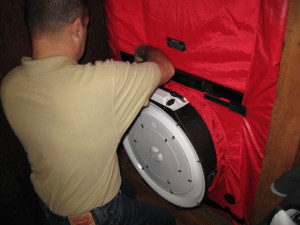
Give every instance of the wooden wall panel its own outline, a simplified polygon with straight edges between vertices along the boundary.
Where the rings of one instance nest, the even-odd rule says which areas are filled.
[[[109,51],[110,53],[109,48],[106,30],[105,18],[105,14],[103,6],[103,1],[105,0],[88,0],[90,20],[87,40],[86,49],[85,53],[79,63],[83,63],[94,62],[97,60],[104,60],[110,58]]]
[[[24,15],[23,11],[24,5],[24,0],[2,0],[0,3],[0,28],[1,26],[0,35],[0,64],[1,62],[0,71],[0,77],[2,81],[2,79],[6,73],[16,66],[20,64],[20,58],[25,55],[30,56],[31,54],[31,47],[30,36],[24,20]]]
[[[27,225],[47,225],[39,208],[37,197],[29,180],[30,170],[26,155],[22,146],[10,128],[3,112],[2,107],[0,107],[0,219],[0,225],[14,225],[18,224]],[[20,58],[25,55],[31,57],[31,47],[30,36],[24,21],[24,15],[23,10],[24,4],[24,0],[0,0],[0,7],[0,82],[11,69],[20,64]],[[104,14],[102,4],[102,0],[89,0],[90,16],[90,22],[85,55],[81,60],[81,63],[92,62],[99,60],[103,60],[109,57],[108,52],[109,47],[107,41]]]
[[[42,216],[39,210],[38,203],[29,179],[30,171],[25,152],[10,128],[5,118],[1,106],[0,113],[0,201],[1,203],[0,208],[1,224],[7,225],[14,224],[45,224]],[[24,55],[31,55],[31,46],[29,33],[25,24],[23,11],[24,1],[12,0],[0,1],[0,25],[1,29],[0,40],[0,79],[2,80],[6,73],[20,63],[20,58]]]
[[[257,224],[283,199],[274,195],[270,190],[270,185],[282,174],[295,166],[300,164],[299,157],[300,129],[300,54],[300,0],[290,0],[288,19],[285,35],[284,46],[279,77],[277,93],[273,111],[270,131],[266,148],[266,153],[264,159],[257,191],[256,199],[254,203],[252,224]]]

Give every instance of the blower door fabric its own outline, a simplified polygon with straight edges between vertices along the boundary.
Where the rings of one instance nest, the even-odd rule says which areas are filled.
[[[119,49],[128,53],[133,53],[133,47],[139,43],[150,43],[163,50],[170,56],[176,68],[240,91],[245,91],[253,56],[253,51],[256,39],[256,34],[259,12],[259,1],[230,1],[178,0],[174,1],[160,0],[144,1],[140,0],[120,1],[112,0],[113,9],[114,17],[113,22],[117,31]],[[186,49],[184,52],[167,47],[167,39],[168,37],[185,43]]]
[[[106,0],[105,5],[110,46],[115,58],[119,59],[119,50],[132,54],[136,45],[143,43],[147,43],[159,48],[168,54],[174,65],[178,69],[243,93],[244,97],[242,104],[247,107],[247,115],[243,117],[222,106],[204,99],[202,93],[172,81],[168,83],[166,87],[178,92],[186,97],[202,116],[210,130],[215,145],[218,162],[218,173],[209,191],[208,197],[226,211],[228,216],[234,223],[249,222],[267,138],[274,100],[285,26],[287,17],[288,0],[248,0],[244,1],[234,0],[223,1],[217,0],[206,1],[202,0],[153,0],[149,1],[137,0]]]

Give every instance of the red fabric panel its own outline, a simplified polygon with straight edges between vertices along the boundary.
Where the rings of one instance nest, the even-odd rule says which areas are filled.
[[[186,97],[204,119],[211,133],[217,153],[217,165],[218,173],[209,191],[208,197],[224,208],[228,208],[237,217],[245,220],[246,224],[249,224],[257,184],[264,153],[270,122],[275,95],[280,58],[287,15],[288,0],[248,0],[244,1],[232,0],[225,1],[215,0],[210,1],[198,0],[176,0],[172,1],[164,0],[153,0],[149,1],[135,0],[106,0],[105,5],[108,17],[109,38],[112,49],[118,54],[117,50],[133,53],[134,47],[141,43],[148,43],[161,49],[168,54],[176,68],[234,89],[244,93],[243,105],[247,107],[247,116],[245,117],[230,111],[226,108],[203,98],[203,93],[171,81],[165,87],[175,91]],[[186,48],[184,52],[168,47],[166,42],[167,36],[186,43]],[[224,198],[225,193],[233,196],[235,200],[234,205]],[[235,224],[233,219],[229,217]]]
[[[245,92],[243,104],[247,106],[247,117],[242,120],[242,137],[241,151],[243,155],[242,165],[247,165],[241,167],[241,189],[243,194],[244,210],[247,218],[251,218],[252,206],[254,201],[255,193],[264,154],[270,123],[276,91],[276,86],[280,63],[280,59],[283,45],[283,41],[288,9],[288,0],[265,0],[260,2],[260,13],[256,44],[251,72],[248,82],[247,88]]]
[[[140,43],[149,43],[165,51],[170,57],[176,68],[221,84],[242,92],[245,90],[251,64],[256,36],[255,37],[257,26],[259,1],[238,1],[234,0],[222,1],[206,1],[192,0],[188,1],[176,0],[172,1],[160,0],[143,1],[139,0],[108,0],[107,5],[113,4],[115,20],[113,23],[116,25],[118,33],[117,39],[119,43],[120,50],[124,51],[128,53],[133,53],[133,46]],[[166,42],[167,37],[182,41],[186,43],[186,51],[182,52],[178,50],[167,47]]]

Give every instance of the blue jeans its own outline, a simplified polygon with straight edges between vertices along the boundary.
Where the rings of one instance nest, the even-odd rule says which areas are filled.
[[[163,208],[149,203],[140,201],[132,198],[133,196],[131,193],[128,195],[121,189],[114,199],[109,202],[103,206],[94,209],[90,211],[96,225],[175,225],[176,222],[173,216],[167,211]],[[48,209],[44,203],[42,203],[43,210],[47,218],[51,225],[71,225],[67,217],[59,216],[55,214]]]

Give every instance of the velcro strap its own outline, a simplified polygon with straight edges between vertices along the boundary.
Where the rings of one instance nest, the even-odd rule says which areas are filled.
[[[68,219],[71,225],[95,225],[95,223],[91,213],[89,212],[84,214],[73,216],[68,216]]]

